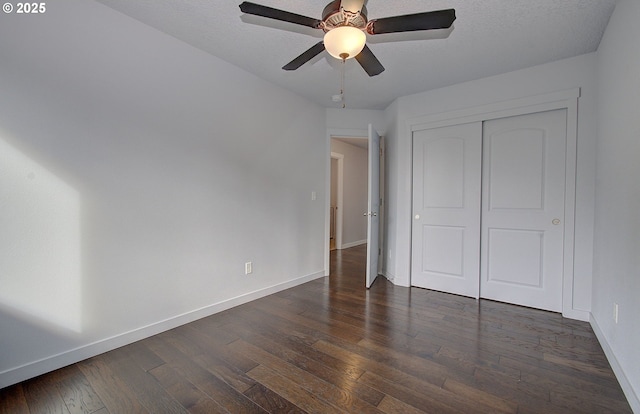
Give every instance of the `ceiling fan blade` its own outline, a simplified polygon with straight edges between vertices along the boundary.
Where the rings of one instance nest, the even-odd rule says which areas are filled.
[[[385,69],[380,62],[367,46],[366,44],[364,48],[355,58],[370,77],[375,76],[383,72]]]
[[[340,6],[345,10],[354,13],[360,12],[362,9],[364,5],[364,0],[341,0],[341,2]]]
[[[371,20],[367,26],[367,32],[372,35],[379,34],[401,32],[416,31],[448,28],[452,25],[456,18],[454,9],[448,9],[436,11],[383,18]]]
[[[245,1],[239,5],[240,9],[244,13],[273,19],[288,22],[313,28],[320,28],[321,22],[320,20],[273,8]]]
[[[297,57],[282,68],[283,69],[288,71],[295,70],[302,66],[305,63],[312,59],[320,53],[325,50],[324,43],[320,41],[309,49]]]

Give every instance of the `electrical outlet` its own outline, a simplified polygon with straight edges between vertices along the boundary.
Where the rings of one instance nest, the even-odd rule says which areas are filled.
[[[247,275],[252,273],[252,262],[246,262],[245,265],[245,274]]]
[[[618,324],[619,308],[618,304],[616,303],[614,303],[613,315],[615,323]]]

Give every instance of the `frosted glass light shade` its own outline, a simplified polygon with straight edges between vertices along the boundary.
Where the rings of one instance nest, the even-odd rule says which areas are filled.
[[[331,30],[324,35],[324,45],[326,50],[334,57],[338,59],[349,59],[354,57],[360,53],[364,47],[366,42],[366,36],[364,32],[356,27],[348,26],[341,26]]]
[[[364,0],[342,0],[340,6],[340,7],[345,8],[343,9],[352,13],[356,13],[361,11],[364,5]]]

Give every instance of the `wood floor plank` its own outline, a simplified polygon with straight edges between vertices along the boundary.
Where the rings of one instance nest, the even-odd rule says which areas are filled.
[[[274,355],[242,340],[239,340],[229,345],[255,358],[260,365],[268,368],[281,376],[290,380],[294,383],[317,396],[337,408],[348,412],[369,413],[379,413],[379,410],[359,398],[349,390],[343,389],[325,381],[304,370],[286,362]]]
[[[224,414],[229,412],[199,389],[183,376],[167,364],[164,364],[153,369],[149,372],[168,393],[186,409],[191,413],[213,413]]]
[[[472,378],[475,368],[460,366],[455,369],[451,366],[447,367],[429,358],[425,358],[413,355],[375,342],[369,339],[364,339],[357,344],[361,347],[373,353],[369,355],[380,355],[382,359],[387,357],[390,365],[417,376],[421,376],[423,372],[428,372],[432,375],[437,375],[443,378],[461,378],[468,379]]]
[[[101,356],[106,359],[114,374],[118,376],[128,387],[135,395],[140,404],[145,407],[148,412],[153,413],[182,414],[188,413],[186,409],[169,394],[157,383],[149,373],[136,364],[127,349],[120,348]]]
[[[212,373],[235,389],[242,393],[255,385],[255,382],[249,377],[248,377],[244,371],[228,365],[221,361],[207,354],[205,355],[199,355],[193,358],[194,362],[195,362]]]
[[[45,375],[26,381],[23,385],[24,392],[27,404],[31,413],[71,414],[68,409],[58,390],[55,386],[55,376],[49,376]]]
[[[533,409],[541,413],[562,413],[566,411],[560,407],[550,403],[550,391],[545,387],[535,384],[528,383],[509,375],[506,375],[496,371],[479,368],[475,374],[475,381],[474,386],[478,389],[486,392],[500,398],[517,403],[520,411],[525,407],[540,407]]]
[[[56,381],[56,386],[59,392],[71,414],[80,413],[93,413],[106,407],[91,385],[83,373],[79,369],[77,365],[72,365],[61,369],[55,372],[61,373]]]
[[[155,352],[164,360],[176,371],[186,378],[192,383],[224,408],[233,413],[264,413],[266,411],[246,397],[246,396],[218,377],[195,362],[188,356],[184,354],[179,350],[171,345],[168,338],[157,337],[149,346]]]
[[[477,414],[483,414],[487,412],[488,408],[477,404],[474,402],[458,398],[455,394],[442,388],[407,375],[399,382],[391,380],[386,376],[379,375],[371,372],[366,372],[359,380],[415,408],[429,413],[450,414],[458,413]]]
[[[312,413],[338,414],[343,412],[323,400],[314,394],[299,386],[296,382],[286,378],[267,368],[261,365],[259,365],[247,374],[266,387],[285,398],[293,404],[307,412]]]
[[[296,340],[300,337],[294,331],[288,330],[284,332],[272,329],[262,329],[250,324],[246,327],[242,328],[235,326],[228,328],[236,331],[246,341],[270,353],[295,366],[308,372],[322,380],[339,387],[347,388],[357,397],[374,406],[378,404],[385,395],[357,381],[364,371],[353,365],[332,357],[317,350],[306,342]]]
[[[148,413],[139,402],[137,397],[122,380],[118,378],[106,361],[100,356],[79,363],[78,366],[102,401],[109,412],[114,413],[122,412],[133,413]]]
[[[409,322],[405,312],[396,312],[387,305],[371,303],[366,296],[360,296],[352,294],[342,296],[338,293],[334,293],[335,299],[328,303],[324,300],[322,295],[317,292],[306,294],[293,294],[292,296],[303,302],[306,308],[300,315],[316,319],[329,317],[333,319],[361,329],[366,327],[369,335],[379,334],[385,336],[392,332],[413,337],[418,333]]]
[[[329,320],[325,323],[303,316],[297,314],[291,313],[286,309],[278,306],[266,306],[261,303],[257,303],[256,307],[264,311],[264,312],[276,315],[288,320],[291,322],[305,326],[334,337],[350,341],[355,343],[362,339],[362,336],[357,333],[349,329],[345,329],[345,325],[336,321]]]
[[[422,414],[426,411],[421,410],[395,398],[388,395],[385,396],[378,406],[381,411],[387,414]]]
[[[0,390],[0,414],[29,414],[29,409],[23,390],[22,384],[18,384],[1,389]]]
[[[350,380],[356,380],[361,376],[364,371],[353,365],[332,357],[317,350],[311,346],[301,345],[293,340],[293,347],[290,341],[284,340],[278,331],[274,331],[271,329],[261,329],[251,325],[246,327],[235,326],[230,328],[237,332],[240,338],[271,353],[276,355],[282,359],[297,366],[303,366],[307,369],[312,368],[317,368],[318,372],[328,369],[341,372],[341,379]]]
[[[442,388],[460,396],[464,396],[465,399],[476,402],[489,408],[492,413],[517,413],[518,404],[493,395],[489,393],[451,379],[447,379]]]
[[[627,403],[619,398],[610,398],[600,395],[594,397],[592,394],[586,393],[582,388],[565,385],[557,386],[550,390],[550,397],[551,403],[557,405],[571,409],[577,408],[583,411],[592,410],[597,406],[597,410],[603,413],[620,413],[627,409]]]
[[[609,367],[604,367],[600,364],[595,364],[591,362],[586,362],[574,359],[567,358],[549,353],[544,353],[543,358],[544,361],[549,362],[553,364],[562,366],[595,376],[607,379],[614,380],[615,376]]]
[[[296,406],[291,402],[265,386],[259,383],[255,383],[255,385],[245,392],[248,397],[269,412],[272,413],[302,414],[306,412]]]
[[[501,392],[508,392],[514,390],[521,391],[532,398],[547,401],[549,401],[549,388],[542,384],[534,382],[526,382],[521,371],[519,376],[514,375],[510,372],[503,372],[490,368],[478,367],[475,372],[474,376],[476,385],[479,389],[491,391],[492,388],[496,390],[495,395],[501,395]]]
[[[441,367],[425,362],[421,362],[419,367],[410,365],[414,361],[393,359],[393,357],[388,355],[379,355],[372,351],[351,346],[344,343],[338,345],[324,341],[318,341],[314,346],[315,348],[331,355],[344,361],[350,361],[361,366],[366,370],[391,377],[393,381],[401,381],[405,378],[414,375],[423,380],[441,388],[449,374]]]
[[[464,350],[454,349],[447,345],[443,345],[437,353],[430,357],[435,361],[444,366],[465,371],[474,371],[478,368],[486,368],[492,370],[496,370],[504,374],[511,375],[519,379],[521,374],[519,369],[506,366],[500,364],[501,358],[499,355],[493,353],[480,351],[476,348],[470,347]]]
[[[559,386],[550,390],[550,403],[579,412],[583,412],[591,410],[596,410],[602,413],[616,413],[625,412],[628,406],[627,402],[600,396],[594,397],[591,395],[584,393],[584,391],[578,388],[569,386]]]
[[[145,345],[144,341],[139,341],[134,343],[127,346],[126,352],[133,362],[138,365],[141,369],[145,371],[149,371],[159,366],[164,364],[165,362],[154,353]]]
[[[198,355],[203,354],[207,354],[213,356],[218,360],[222,361],[232,367],[234,367],[243,372],[246,372],[258,365],[252,360],[232,351],[226,345],[230,342],[226,342],[232,335],[225,336],[222,340],[218,335],[219,328],[213,332],[201,332],[189,326],[185,326],[182,332],[182,341],[188,341],[196,345],[199,350]],[[222,330],[226,331],[230,334],[230,330],[223,327]],[[235,341],[239,337],[234,334],[232,336]]]
[[[577,388],[588,395],[593,395],[599,398],[609,398],[617,400],[625,400],[622,391],[617,381],[604,380],[595,376],[580,377],[561,372],[549,370],[545,367],[535,366],[505,357],[501,359],[501,364],[519,370],[520,374],[519,379],[527,383],[536,384],[544,387],[549,390],[564,386],[568,386]]]

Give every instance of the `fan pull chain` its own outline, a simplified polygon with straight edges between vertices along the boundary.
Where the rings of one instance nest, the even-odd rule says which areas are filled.
[[[341,75],[341,89],[340,93],[342,97],[342,109],[346,108],[345,91],[345,85],[344,87],[345,81],[345,74],[346,58],[342,58]]]

